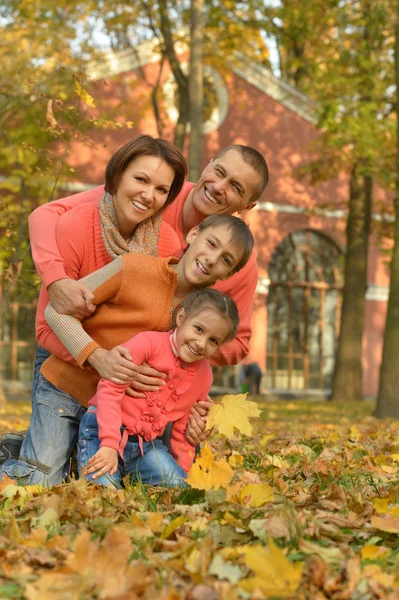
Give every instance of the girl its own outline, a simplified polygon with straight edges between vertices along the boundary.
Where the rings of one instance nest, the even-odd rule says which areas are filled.
[[[238,311],[235,302],[229,297],[215,290],[204,289],[191,292],[178,306],[174,319],[174,330],[166,333],[152,332],[140,333],[125,344],[135,364],[139,365],[145,360],[157,369],[168,372],[168,385],[158,392],[147,392],[144,399],[133,400],[125,394],[126,385],[116,385],[105,379],[101,379],[94,397],[90,400],[88,411],[82,418],[79,431],[78,454],[79,473],[85,468],[89,478],[103,485],[115,484],[118,488],[123,477],[127,476],[154,485],[184,485],[184,478],[193,461],[195,451],[186,438],[186,425],[190,409],[197,402],[207,397],[212,381],[212,372],[208,360],[222,344],[234,339],[239,323]],[[168,422],[174,422],[171,438],[171,455],[158,437],[164,432]]]

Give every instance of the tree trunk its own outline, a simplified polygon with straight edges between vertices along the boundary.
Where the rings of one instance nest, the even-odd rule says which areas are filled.
[[[204,27],[203,11],[204,7],[204,0],[191,0],[191,37],[189,91],[190,107],[189,115],[191,128],[190,133],[190,140],[188,161],[189,173],[189,177],[191,181],[196,181],[200,178],[201,170],[202,142],[203,108],[203,49]]]
[[[372,181],[369,175],[359,176],[359,165],[355,165],[351,173],[349,211],[347,226],[347,245],[340,333],[332,386],[332,400],[349,402],[362,399],[362,338],[364,321],[365,295],[367,280],[367,268],[368,242],[370,230],[371,214]]]
[[[188,89],[186,94],[179,94],[179,117],[175,127],[174,136],[174,145],[181,151],[183,150],[186,132],[187,123],[189,122],[189,102]]]
[[[396,177],[395,211],[394,234],[394,245],[390,267],[390,288],[387,313],[379,387],[375,416],[382,418],[388,417],[399,418],[398,376],[399,370],[399,251],[399,21],[395,26],[395,67],[397,132]]]
[[[174,143],[179,150],[183,149],[187,124],[189,120],[189,100],[188,77],[184,74],[182,70],[174,48],[171,23],[169,18],[167,0],[159,0],[160,20],[160,27],[163,39],[164,45],[163,55],[168,59],[176,82],[178,87],[179,107],[179,118],[175,128]]]

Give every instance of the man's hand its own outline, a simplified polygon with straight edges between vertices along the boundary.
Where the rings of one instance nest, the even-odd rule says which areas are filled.
[[[96,306],[93,304],[94,296],[91,290],[86,286],[72,279],[66,278],[55,281],[49,285],[48,290],[51,302],[55,309],[61,314],[65,314],[72,315],[80,320],[94,312]]]
[[[166,384],[167,374],[158,371],[146,363],[141,364],[143,365],[137,367],[137,375],[131,386],[126,389],[126,394],[138,398],[145,398],[144,391],[149,392],[159,391]]]
[[[93,457],[88,460],[86,468],[86,474],[96,473],[93,476],[93,480],[107,473],[111,476],[115,473],[118,467],[118,453],[115,449],[104,446],[102,446]]]
[[[99,348],[93,351],[88,358],[87,361],[98,373],[101,377],[110,381],[115,384],[120,385],[132,382],[138,375],[139,371],[139,367],[132,362],[130,353],[128,349],[122,346],[117,346],[109,351]]]
[[[191,445],[196,446],[209,437],[212,431],[212,430],[206,431],[206,421],[209,410],[214,403],[208,395],[207,399],[197,403],[191,408],[190,415],[187,423],[186,434],[187,439]]]

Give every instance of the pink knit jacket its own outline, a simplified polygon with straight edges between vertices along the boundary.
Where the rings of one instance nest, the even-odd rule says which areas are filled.
[[[168,373],[167,385],[157,392],[145,392],[145,398],[133,399],[125,394],[127,385],[116,385],[105,379],[100,380],[95,396],[90,400],[89,406],[96,406],[100,444],[118,450],[122,456],[128,435],[136,434],[147,442],[161,436],[169,422],[174,422],[171,435],[171,454],[185,471],[189,470],[194,458],[195,450],[186,439],[186,426],[191,407],[197,402],[206,398],[212,383],[212,372],[209,364],[205,359],[188,364],[173,354],[170,341],[170,333],[146,332],[138,334],[122,345],[129,349],[134,363],[139,365],[146,361],[161,372]],[[120,430],[122,424],[126,428],[121,439]]]

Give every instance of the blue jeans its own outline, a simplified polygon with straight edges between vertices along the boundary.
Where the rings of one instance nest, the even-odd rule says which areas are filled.
[[[128,441],[124,450],[125,463],[119,455],[117,472],[112,477],[108,475],[93,479],[91,474],[86,477],[92,481],[101,485],[119,487],[123,478],[128,476],[133,480],[152,485],[164,485],[174,487],[180,486],[185,487],[186,473],[177,463],[159,438],[149,442],[143,442],[143,456],[141,453],[139,445],[136,441]],[[78,451],[78,466],[80,475],[87,462],[100,449],[100,442],[98,438],[98,425],[95,411],[88,410],[81,420],[79,432]],[[123,431],[122,427],[121,436]]]
[[[35,374],[32,389],[32,411],[29,430],[22,444],[19,459],[8,459],[3,465],[3,471],[10,477],[25,485],[39,484],[48,487],[59,484],[68,477],[71,457],[77,443],[80,420],[87,410],[68,394],[58,389],[39,373],[40,367],[42,363],[48,355],[46,351],[38,348],[37,359],[35,363]]]

